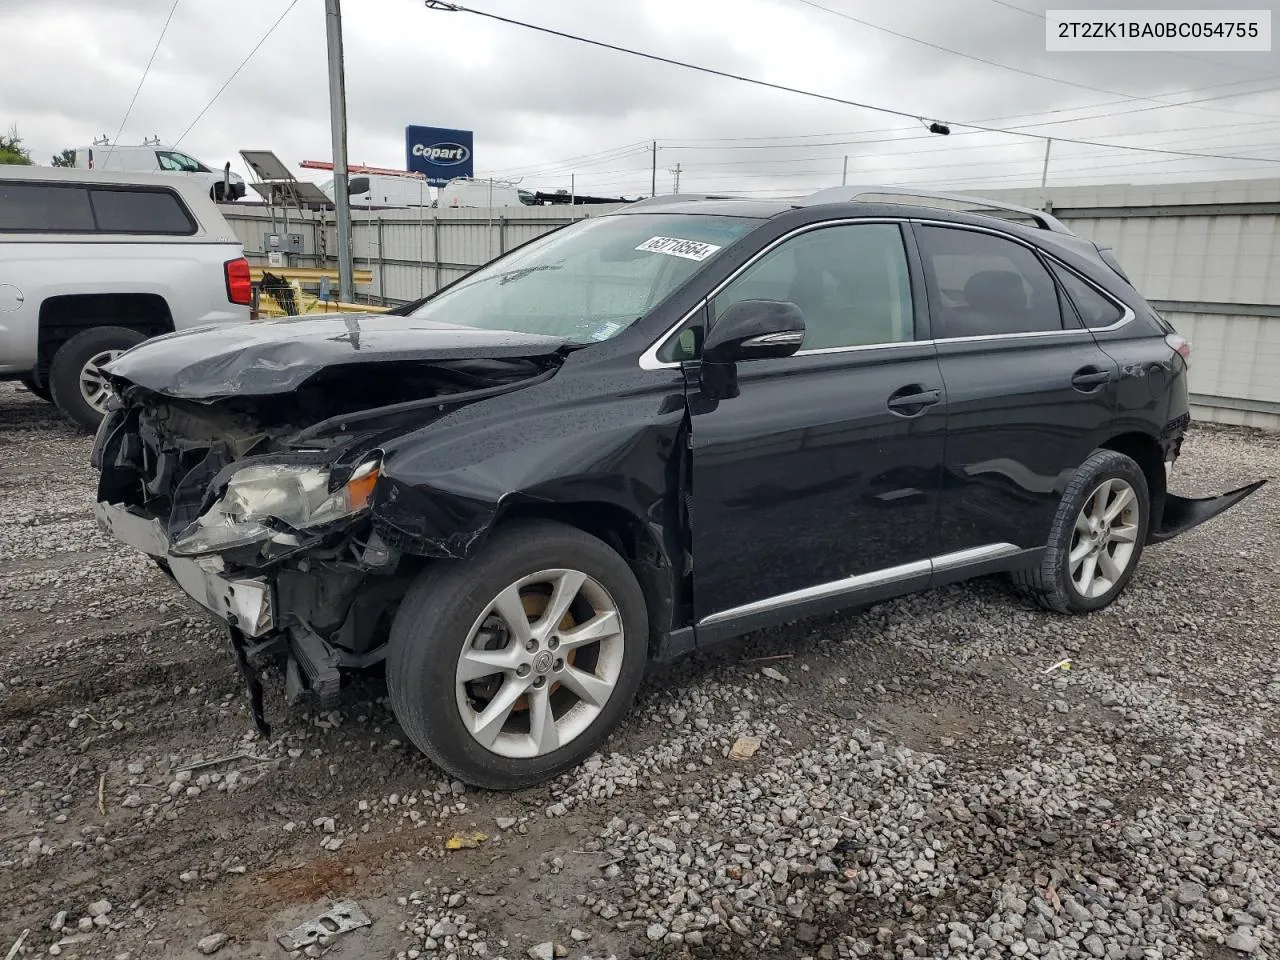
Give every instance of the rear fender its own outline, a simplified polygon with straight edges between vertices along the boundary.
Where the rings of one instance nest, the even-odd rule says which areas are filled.
[[[1148,543],[1153,544],[1167,541],[1219,515],[1237,504],[1263,486],[1268,481],[1260,480],[1232,491],[1208,498],[1192,498],[1166,493],[1160,520],[1148,536]]]

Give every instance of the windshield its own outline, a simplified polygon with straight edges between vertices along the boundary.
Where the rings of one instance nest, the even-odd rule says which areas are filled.
[[[549,335],[580,343],[608,340],[632,324],[727,247],[759,224],[761,220],[718,216],[633,214],[582,220],[535,240],[500,260],[479,269],[415,310],[411,316],[457,325]]]
[[[161,168],[165,170],[185,172],[211,172],[204,165],[187,155],[174,151],[158,151],[157,155]]]

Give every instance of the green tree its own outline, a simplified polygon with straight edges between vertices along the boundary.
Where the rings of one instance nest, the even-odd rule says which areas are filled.
[[[75,157],[76,151],[72,148],[64,148],[59,154],[52,156],[52,166],[69,168],[75,166]]]
[[[11,127],[8,134],[0,134],[0,164],[16,164],[29,165],[33,164],[29,151],[22,147],[22,141],[15,126]]]

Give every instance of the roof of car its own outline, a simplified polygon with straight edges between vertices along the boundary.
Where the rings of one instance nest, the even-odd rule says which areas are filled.
[[[657,196],[636,202],[619,212],[720,215],[769,219],[791,210],[829,206],[838,207],[840,215],[866,215],[931,216],[946,213],[963,222],[1002,221],[1007,224],[1010,217],[985,215],[977,211],[992,210],[1012,214],[1016,221],[1025,221],[1030,228],[1063,237],[1074,236],[1066,226],[1047,212],[981,197],[899,187],[870,185],[825,188],[808,195],[770,200],[755,200],[723,195],[679,195]]]

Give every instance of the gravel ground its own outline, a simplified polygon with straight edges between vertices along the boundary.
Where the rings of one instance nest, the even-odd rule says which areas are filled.
[[[146,560],[115,548],[94,527],[89,442],[21,388],[0,383],[0,957],[28,930],[17,957],[286,957],[275,936],[327,909],[334,898],[356,899],[373,923],[305,952],[332,957],[991,957],[1101,958],[1280,957],[1280,801],[1276,773],[1280,664],[1280,487],[1271,484],[1225,517],[1147,554],[1127,595],[1107,612],[1068,619],[1032,611],[996,579],[947,588],[841,616],[793,624],[653,674],[633,714],[602,754],[549,786],[504,796],[448,783],[408,745],[388,711],[382,681],[373,675],[346,691],[340,710],[323,716],[285,709],[278,675],[267,678],[272,741],[255,738],[224,639]],[[1187,442],[1177,481],[1182,490],[1207,494],[1280,472],[1280,438],[1198,428]]]

